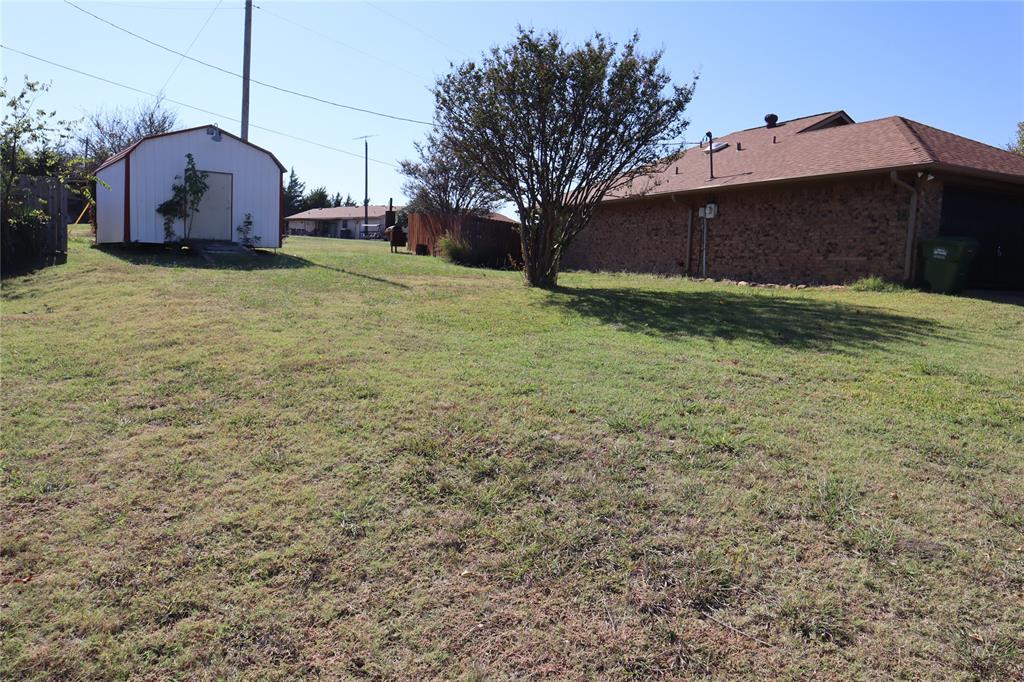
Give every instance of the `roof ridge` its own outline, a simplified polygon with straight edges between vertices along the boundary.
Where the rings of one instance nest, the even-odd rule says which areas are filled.
[[[824,112],[778,121],[776,126],[780,126],[802,120],[812,118],[824,116],[825,117],[831,116],[845,111],[841,109],[840,110],[836,110]],[[730,132],[722,136],[723,137],[733,134],[766,128],[765,124],[751,127]]]
[[[278,158],[270,151],[222,128],[218,124],[213,123],[157,133],[153,133],[142,137],[123,149],[114,154],[97,167],[94,173],[130,154],[144,142],[154,139],[178,134],[194,132],[204,129],[214,128],[223,134],[268,155],[284,173],[285,168]]]
[[[976,144],[984,146],[990,149],[1010,155],[1012,157],[1018,156],[1010,151],[1002,147],[995,146],[982,141],[971,138],[927,124],[901,116],[904,122],[908,124],[908,128],[913,130],[913,126],[920,126],[944,134],[953,136],[970,142]],[[915,130],[915,137],[917,134]]]
[[[926,162],[938,163],[937,155],[934,151],[917,133],[910,124],[912,121],[902,116],[896,115],[879,120],[894,119],[900,124],[899,128],[904,135],[909,138],[912,144],[916,143],[924,153]]]

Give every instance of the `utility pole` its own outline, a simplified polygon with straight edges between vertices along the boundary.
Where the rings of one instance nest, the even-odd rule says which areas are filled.
[[[376,135],[367,135],[353,138],[354,139],[364,139],[364,218],[363,229],[366,229],[368,222],[368,207],[369,203],[368,188],[368,137],[373,137]]]
[[[243,77],[241,123],[241,140],[248,141],[249,117],[250,69],[251,49],[252,0],[246,0],[245,5],[244,34]]]
[[[364,138],[364,227],[368,222],[368,206],[369,202],[368,191],[368,140]]]

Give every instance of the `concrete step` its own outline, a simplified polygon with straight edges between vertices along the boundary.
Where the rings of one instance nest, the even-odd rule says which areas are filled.
[[[194,245],[202,254],[245,254],[249,251],[240,244],[234,242],[222,241],[195,241]]]

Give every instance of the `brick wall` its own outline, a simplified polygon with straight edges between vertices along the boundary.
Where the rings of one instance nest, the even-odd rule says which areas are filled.
[[[564,260],[564,267],[597,270],[619,270],[668,274],[685,274],[700,275],[701,222],[696,216],[696,207],[712,201],[718,203],[719,217],[709,222],[707,246],[708,277],[767,282],[837,283],[872,275],[902,280],[910,193],[892,183],[887,175],[873,176],[726,191],[700,196],[649,199],[603,206],[571,246]],[[941,187],[935,181],[919,200],[919,212],[930,230],[932,216],[937,215],[936,201],[941,201]],[[694,211],[692,237],[687,255],[687,210]]]

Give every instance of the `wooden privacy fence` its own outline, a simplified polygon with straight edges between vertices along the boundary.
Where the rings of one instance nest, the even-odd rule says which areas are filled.
[[[57,254],[66,254],[68,245],[68,190],[62,182],[55,178],[35,176],[19,176],[16,181],[17,190],[23,193],[29,204],[42,210],[48,215],[43,228],[43,238],[40,244],[42,250],[39,255],[48,257]]]
[[[416,254],[419,247],[425,247],[426,254],[441,256],[439,243],[444,236],[463,242],[474,255],[474,264],[503,266],[521,263],[521,245],[516,223],[510,221],[478,216],[410,213],[408,217],[408,238],[407,249]]]

